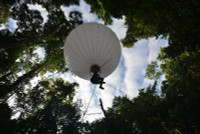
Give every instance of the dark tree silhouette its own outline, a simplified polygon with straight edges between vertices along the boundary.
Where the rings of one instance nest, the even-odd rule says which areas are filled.
[[[40,81],[36,86],[31,89],[29,89],[27,93],[21,93],[17,94],[17,99],[16,97],[17,103],[14,109],[19,111],[20,115],[17,124],[17,129],[15,130],[19,133],[48,133],[52,134],[59,133],[78,133],[78,130],[80,115],[78,104],[72,103],[73,98],[75,90],[75,87],[79,85],[77,83],[73,83],[65,82],[61,79],[55,79],[57,80],[49,79],[45,79],[47,80]]]
[[[78,84],[72,84],[59,80],[53,81],[52,79],[40,81],[36,87],[32,88],[30,82],[34,77],[41,76],[47,72],[64,72],[68,71],[65,65],[63,54],[63,50],[64,42],[69,32],[79,25],[83,23],[81,13],[77,11],[72,11],[67,19],[60,7],[61,5],[66,6],[80,3],[77,1],[56,1],[41,3],[38,1],[14,1],[2,1],[3,5],[3,10],[10,9],[11,13],[3,19],[11,18],[17,21],[17,28],[13,31],[11,31],[6,27],[0,31],[0,57],[2,65],[0,68],[0,103],[3,110],[1,110],[1,116],[5,115],[5,118],[1,118],[1,123],[6,123],[1,125],[0,133],[68,133],[78,133],[78,121],[80,117],[78,104],[72,103],[74,93],[74,89]],[[40,12],[36,10],[30,10],[26,4],[37,4],[35,3],[41,4],[48,12],[48,21],[43,24],[43,19]],[[44,58],[40,59],[38,54],[34,53],[37,48],[43,48]],[[15,100],[13,108],[9,108],[6,103],[10,103],[10,99]],[[21,114],[16,120],[12,120],[11,117],[17,112]],[[0,24],[4,24],[5,22],[0,20]],[[2,14],[6,14],[3,11]]]
[[[65,66],[63,51],[64,41],[67,36],[71,30],[82,23],[82,18],[81,13],[76,11],[72,11],[69,15],[68,21],[59,6],[57,9],[57,5],[51,5],[51,9],[48,9],[48,20],[44,25],[40,12],[34,10],[30,10],[27,6],[27,4],[33,4],[26,1],[24,3],[17,1],[9,5],[12,7],[11,17],[17,21],[17,29],[11,33],[8,29],[4,29],[0,31],[0,36],[1,38],[0,43],[1,55],[0,57],[3,64],[1,67],[0,74],[1,84],[0,82],[1,90],[0,88],[1,96],[4,100],[10,96],[17,91],[19,86],[23,87],[26,84],[33,78],[36,76],[45,74],[47,72],[65,72],[68,70]],[[45,55],[44,59],[42,60],[39,59],[37,54],[34,53],[34,50],[38,48],[43,48]],[[22,76],[18,76],[17,73],[22,73]],[[29,60],[34,59],[36,60]]]
[[[200,4],[198,0],[186,0],[178,1],[164,0],[160,1],[151,0],[147,1],[141,0],[134,0],[130,1],[126,0],[84,0],[91,5],[92,12],[94,12],[108,24],[112,23],[112,17],[119,18],[125,17],[125,23],[128,29],[125,39],[121,40],[125,47],[130,47],[140,39],[152,37],[168,37],[169,46],[162,49],[157,59],[160,61],[160,65],[155,61],[147,67],[146,77],[159,81],[159,75],[164,74],[166,79],[162,83],[161,90],[157,89],[155,84],[139,90],[139,95],[132,99],[125,97],[115,97],[112,107],[105,111],[102,100],[100,106],[105,117],[92,123],[87,123],[80,122],[80,105],[77,103],[73,103],[73,99],[77,83],[70,83],[60,79],[53,79],[42,77],[47,72],[51,72],[55,73],[64,72],[68,70],[65,66],[63,55],[63,49],[64,41],[71,30],[83,23],[81,13],[74,11],[70,13],[67,20],[60,6],[67,6],[75,4],[80,4],[78,0],[63,1],[59,0],[39,1],[20,1],[8,0],[10,1],[0,0],[1,12],[0,25],[4,25],[10,17],[17,21],[17,29],[11,31],[5,28],[0,31],[0,57],[2,65],[0,67],[0,133],[32,133],[43,134],[67,133],[120,134],[124,133],[129,134],[198,134],[200,131],[200,83],[200,53],[199,49],[200,33],[199,22]],[[48,14],[48,21],[44,24],[40,12],[28,8],[27,4],[39,4],[47,10]],[[38,48],[42,48],[45,54],[44,58],[40,59],[38,55],[34,52]],[[40,75],[42,79],[33,87],[30,83],[31,80]],[[8,105],[10,97],[15,100],[12,106]],[[10,119],[17,113],[19,113],[19,117],[15,119]]]
[[[125,23],[128,29],[127,30],[126,36],[122,41],[125,47],[133,47],[134,43],[141,39],[152,37],[168,37],[169,42],[169,46],[164,50],[168,53],[166,56],[170,57],[174,57],[180,54],[186,50],[189,51],[194,51],[198,48],[199,50],[200,33],[200,29],[199,25],[200,21],[199,19],[197,19],[200,13],[200,2],[197,0],[189,1],[191,0],[183,0],[179,1],[175,0],[174,1],[168,0],[157,0],[159,1],[151,0],[117,0],[84,0],[91,5],[91,12],[96,13],[98,17],[104,20],[104,22],[110,24],[112,21],[112,17],[117,18],[121,18],[125,15]]]

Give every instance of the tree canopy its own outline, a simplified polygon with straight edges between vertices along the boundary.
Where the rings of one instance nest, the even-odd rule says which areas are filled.
[[[54,80],[45,78],[43,75],[48,72],[67,72],[68,70],[65,64],[63,54],[63,48],[65,39],[72,29],[83,23],[81,13],[77,11],[70,12],[68,17],[66,17],[60,7],[61,5],[65,6],[69,6],[74,4],[78,5],[79,1],[33,1],[0,1],[1,13],[0,25],[6,25],[8,19],[11,18],[16,21],[17,27],[13,31],[6,26],[0,30],[0,57],[2,65],[0,68],[0,97],[1,115],[6,117],[1,119],[0,133],[74,133],[78,133],[78,127],[80,116],[79,104],[72,103],[73,97],[75,93],[75,87],[79,84],[66,82],[61,79]],[[43,23],[43,19],[40,12],[29,8],[29,4],[39,4],[48,11],[48,19],[46,23]],[[31,80],[40,76],[41,80],[32,88]],[[44,58],[40,58],[37,52],[37,48],[44,52]],[[17,113],[21,115],[15,119],[11,119]],[[12,106],[10,106],[10,100],[14,101]]]
[[[65,72],[68,70],[65,65],[63,54],[63,49],[64,41],[69,32],[77,26],[82,24],[82,17],[80,12],[76,11],[72,11],[69,15],[69,19],[67,20],[63,12],[57,4],[59,3],[55,2],[56,5],[51,4],[51,7],[48,11],[48,21],[43,24],[43,19],[40,12],[36,10],[31,10],[28,8],[28,4],[37,4],[28,1],[22,2],[16,1],[9,5],[12,9],[11,16],[17,23],[17,27],[13,32],[8,29],[2,29],[0,32],[1,41],[0,39],[1,57],[1,61],[4,63],[1,67],[1,72],[0,72],[2,88],[1,89],[1,97],[5,97],[11,91],[15,91],[14,89],[21,85],[26,84],[33,78],[36,76],[45,74],[47,72]],[[44,59],[39,59],[38,54],[35,53],[35,49],[41,48],[45,54]],[[44,9],[45,6],[50,7],[46,5],[51,3],[43,3]],[[17,73],[21,73],[23,75],[17,75]],[[71,4],[79,4],[73,2]],[[68,3],[63,3],[64,6]],[[70,0],[68,4],[70,5]]]
[[[162,61],[162,63],[159,67],[160,67],[160,74],[165,74],[165,79],[162,83],[161,89],[158,89],[157,84],[158,75],[154,68],[158,68],[155,61],[146,69],[151,72],[146,74],[149,76],[153,76],[152,78],[156,80],[154,84],[155,85],[151,85],[144,89],[139,89],[139,94],[136,98],[131,99],[127,97],[115,97],[112,107],[105,111],[105,118],[104,118],[93,123],[93,133],[100,133],[102,132],[106,134],[112,132],[116,134],[126,133],[139,134],[184,134],[182,133],[191,134],[198,134],[200,131],[199,113],[200,111],[200,87],[199,62],[200,64],[199,52],[186,52],[175,58],[169,59],[163,58],[164,53],[162,50],[158,59]]]
[[[143,0],[84,0],[91,5],[91,11],[97,14],[99,18],[103,19],[106,24],[111,24],[113,18],[121,18],[125,16],[125,24],[127,27],[127,32],[126,36],[122,41],[125,47],[132,47],[138,40],[153,37],[162,37],[168,39],[169,46],[162,48],[157,59],[147,66],[146,73],[146,78],[153,79],[155,84],[139,90],[138,96],[134,98],[129,98],[126,96],[116,96],[111,107],[105,110],[103,103],[100,98],[99,105],[102,110],[104,117],[91,123],[81,121],[81,117],[80,102],[73,102],[73,100],[78,83],[70,83],[60,78],[48,78],[44,76],[48,72],[57,73],[69,71],[64,62],[63,51],[64,40],[71,30],[83,23],[82,14],[77,11],[70,12],[67,18],[60,7],[62,6],[79,5],[79,0],[70,0],[66,1],[56,0],[43,1],[39,0],[32,1],[26,0],[0,0],[0,26],[4,26],[0,31],[0,58],[1,62],[0,71],[0,133],[23,134],[27,133],[40,134],[80,134],[120,134],[124,133],[129,134],[199,134],[200,130],[200,61],[200,51],[199,47],[200,39],[199,17],[200,11],[200,2],[197,0],[184,0],[180,1],[176,0],[151,0],[147,1]],[[29,8],[28,4],[38,4],[45,8],[48,13],[48,19],[45,24],[41,12]],[[8,28],[7,23],[10,18],[16,21],[17,28],[12,30]],[[40,58],[37,52],[39,48],[44,54],[44,58]],[[30,81],[37,77],[40,77],[39,81],[34,85]],[[158,84],[161,81],[161,75],[165,77],[159,89]]]
[[[161,85],[160,91],[156,88],[156,84],[145,89],[140,90],[138,97],[131,99],[124,97],[116,97],[111,108],[106,111],[106,115],[104,119],[95,122],[94,125],[100,125],[103,132],[108,133],[110,128],[115,133],[133,133],[137,134],[148,133],[150,134],[155,133],[178,134],[186,133],[189,134],[196,134],[200,132],[200,125],[198,119],[200,118],[198,114],[200,112],[199,105],[200,100],[199,99],[199,83],[200,79],[199,74],[200,71],[199,66],[199,44],[200,40],[199,36],[200,34],[199,21],[198,17],[200,12],[200,2],[195,0],[193,1],[176,1],[165,0],[159,1],[152,0],[148,1],[142,0],[134,0],[130,1],[126,0],[84,0],[91,5],[91,12],[96,13],[99,18],[103,20],[107,24],[111,24],[113,18],[119,19],[125,17],[125,24],[127,27],[127,32],[125,38],[121,41],[125,47],[132,47],[138,40],[153,37],[162,37],[167,39],[169,46],[162,48],[157,60],[159,61],[153,61],[148,66],[146,72],[146,77],[155,80],[155,82],[160,81],[160,75],[166,76]],[[111,126],[108,128],[106,124],[110,119],[113,121]]]
[[[119,19],[125,16],[125,23],[127,27],[127,31],[126,36],[122,41],[123,45],[126,47],[132,47],[137,41],[141,39],[145,39],[151,37],[161,37],[168,38],[169,42],[169,46],[165,50],[169,56],[173,57],[180,54],[186,50],[189,51],[195,51],[199,46],[200,35],[199,30],[200,29],[198,23],[200,22],[198,18],[200,13],[200,2],[197,0],[189,1],[191,0],[183,0],[179,1],[175,0],[174,1],[166,0],[132,0],[133,1],[127,0],[84,0],[91,5],[91,12],[96,13],[99,18],[103,19],[105,23],[109,24],[112,22],[112,18],[117,18]]]

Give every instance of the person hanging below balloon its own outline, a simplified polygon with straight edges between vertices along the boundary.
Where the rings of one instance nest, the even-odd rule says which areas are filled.
[[[104,78],[101,78],[99,74],[98,73],[94,73],[91,79],[90,78],[91,83],[96,84],[100,84],[99,88],[104,89],[102,86],[103,86],[104,83],[105,85]]]
[[[99,73],[101,72],[101,71],[100,67],[96,64],[95,64],[91,66],[90,71],[93,75],[92,76],[90,80],[92,84],[100,84],[99,88],[104,89],[102,86],[103,86],[104,83],[105,85],[104,78],[101,77]]]

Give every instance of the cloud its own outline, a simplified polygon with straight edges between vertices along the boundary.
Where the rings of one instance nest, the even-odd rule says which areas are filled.
[[[120,40],[124,38],[126,33],[127,28],[126,27],[124,24],[125,20],[125,17],[121,18],[123,19],[115,19],[114,17],[112,25],[111,25],[107,27],[111,28]]]
[[[138,94],[138,89],[142,87],[142,84],[144,80],[144,73],[145,68],[147,65],[147,60],[149,52],[148,44],[148,40],[141,40],[137,42],[133,48],[122,48],[125,61],[125,63],[124,63],[127,69],[125,73],[124,84],[125,82],[126,87],[127,88],[123,89],[126,94],[131,97],[136,97]]]

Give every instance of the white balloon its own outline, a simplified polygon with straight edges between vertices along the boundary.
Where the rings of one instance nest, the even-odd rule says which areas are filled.
[[[106,77],[112,73],[118,65],[120,60],[121,54],[121,48],[120,43],[117,37],[113,31],[107,27],[101,24],[95,23],[87,23],[79,26],[72,31],[67,37],[65,43],[64,50],[64,54],[65,60],[69,68],[73,73],[81,78],[88,80],[92,77],[91,68],[94,65],[98,65],[100,68],[100,73],[101,77],[105,78]]]

